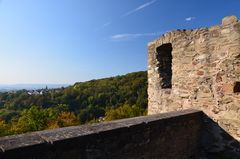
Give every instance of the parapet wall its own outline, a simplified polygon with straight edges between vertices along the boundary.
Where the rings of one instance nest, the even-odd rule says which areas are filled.
[[[134,118],[101,123],[92,125],[77,126],[43,131],[20,135],[4,137],[0,138],[0,158],[3,159],[91,159],[95,158],[100,159],[149,159],[186,159],[194,158],[198,153],[199,144],[203,113],[195,110],[186,110],[182,111]]]
[[[213,26],[209,28],[202,28],[194,30],[177,30],[165,34],[158,39],[148,44],[148,97],[149,101],[148,106],[148,114],[153,114],[186,109],[190,108],[199,109],[203,111],[223,128],[227,132],[237,140],[240,141],[240,21],[234,16],[233,16],[223,18],[221,25]],[[217,143],[220,150],[224,149],[226,145],[220,144],[224,138],[219,132],[214,132]]]

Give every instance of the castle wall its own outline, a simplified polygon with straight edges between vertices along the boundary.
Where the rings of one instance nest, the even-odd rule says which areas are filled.
[[[148,114],[153,114],[179,110],[190,108],[198,109],[202,110],[217,123],[227,132],[237,140],[240,141],[240,93],[238,93],[240,90],[240,66],[240,23],[235,16],[224,17],[221,25],[213,26],[209,28],[202,28],[194,30],[177,30],[165,34],[158,39],[148,44],[148,96],[149,100],[148,107]],[[164,44],[170,44],[172,45],[172,68],[171,87],[165,88],[163,84],[164,82],[165,74],[159,71],[160,69],[162,60],[160,54],[157,50]],[[225,139],[220,132],[215,135],[217,141],[219,141],[219,149],[223,149],[225,145],[220,143]]]

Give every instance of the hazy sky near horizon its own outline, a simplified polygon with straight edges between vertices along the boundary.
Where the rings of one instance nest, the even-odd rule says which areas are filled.
[[[240,19],[240,0],[133,0],[0,0],[0,84],[33,83],[66,83],[71,84],[76,82],[118,75],[147,69],[147,43],[158,37],[163,33],[175,29],[186,29],[202,27],[220,24],[223,17],[229,15],[236,15]]]

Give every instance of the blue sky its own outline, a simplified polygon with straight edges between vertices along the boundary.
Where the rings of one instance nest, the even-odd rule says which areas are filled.
[[[147,69],[147,43],[158,37],[163,33],[175,29],[185,29],[202,27],[220,24],[223,17],[229,15],[235,15],[240,17],[240,0],[124,0],[0,0],[0,84],[39,83],[66,83],[71,84],[77,82],[123,74]]]

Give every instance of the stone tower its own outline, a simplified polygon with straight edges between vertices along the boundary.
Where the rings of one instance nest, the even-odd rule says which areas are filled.
[[[240,21],[234,16],[224,17],[221,25],[213,26],[209,28],[203,28],[192,30],[177,30],[164,34],[158,39],[148,44],[148,94],[149,98],[148,109],[148,114],[152,114],[180,110],[190,108],[198,109],[202,110],[223,129],[234,138],[240,142]]]

